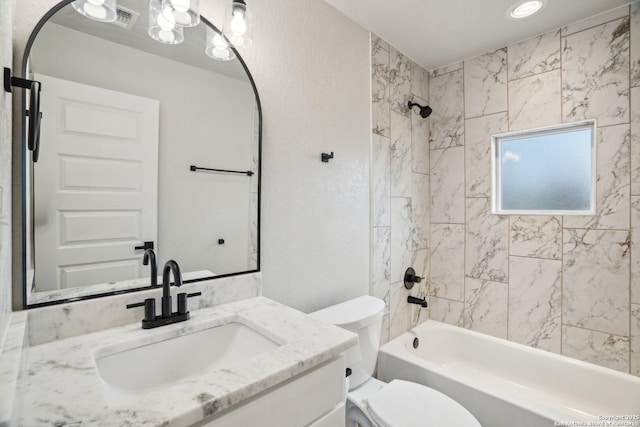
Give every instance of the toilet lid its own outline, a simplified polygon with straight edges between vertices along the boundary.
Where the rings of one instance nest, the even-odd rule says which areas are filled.
[[[433,389],[416,383],[400,380],[394,380],[367,399],[370,413],[375,420],[384,427],[481,427],[480,423],[461,405],[446,395]]]

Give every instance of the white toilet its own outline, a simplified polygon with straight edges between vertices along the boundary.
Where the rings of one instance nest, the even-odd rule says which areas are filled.
[[[380,338],[382,319],[385,305],[382,300],[369,296],[362,296],[309,314],[314,318],[336,325],[358,334],[359,345],[346,353],[347,367],[352,370],[346,406],[346,427],[481,427],[480,423],[464,407],[444,394],[426,386],[404,380],[394,380],[387,384],[372,377],[375,368]]]

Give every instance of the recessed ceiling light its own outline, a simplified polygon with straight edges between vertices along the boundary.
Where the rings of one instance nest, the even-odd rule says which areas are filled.
[[[525,0],[517,3],[510,8],[507,13],[507,17],[511,19],[520,19],[528,17],[540,11],[546,4],[546,0]]]

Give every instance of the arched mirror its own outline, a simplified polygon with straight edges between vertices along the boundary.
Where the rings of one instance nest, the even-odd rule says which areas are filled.
[[[39,158],[34,163],[33,152],[23,147],[24,229],[23,237],[25,306],[30,307],[149,288],[150,269],[141,262],[145,248],[154,247],[160,266],[169,259],[179,261],[185,282],[259,271],[259,235],[261,112],[257,90],[247,67],[235,50],[226,50],[233,60],[210,50],[218,30],[203,17],[198,26],[182,29],[184,40],[178,44],[166,43],[173,35],[165,31],[160,43],[149,36],[149,0],[119,0],[115,22],[99,22],[80,14],[69,0],[57,4],[38,24],[28,42],[22,69],[24,77],[41,82]],[[28,127],[27,104],[23,121],[25,141]]]

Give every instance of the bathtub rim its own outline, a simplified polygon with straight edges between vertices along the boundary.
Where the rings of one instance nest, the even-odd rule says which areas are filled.
[[[450,367],[441,365],[411,352],[411,345],[414,338],[420,338],[424,336],[424,330],[435,329],[449,330],[459,334],[472,336],[499,345],[521,351],[523,350],[550,360],[573,365],[578,368],[594,371],[603,375],[611,376],[615,379],[629,381],[640,388],[640,377],[598,365],[548,351],[531,347],[468,329],[429,319],[388,342],[379,349],[378,366],[378,372],[385,368],[379,363],[386,357],[395,358],[430,371],[434,374],[464,384],[477,391],[507,402],[521,409],[535,413],[556,421],[600,421],[596,415],[585,413],[574,407],[574,413],[568,413],[557,407],[536,404],[535,401],[524,401],[519,397],[514,398],[507,390],[501,390],[492,384],[482,380],[477,380],[464,373],[459,373]],[[602,415],[623,415],[621,414],[598,414]],[[580,417],[581,412],[584,416]]]

